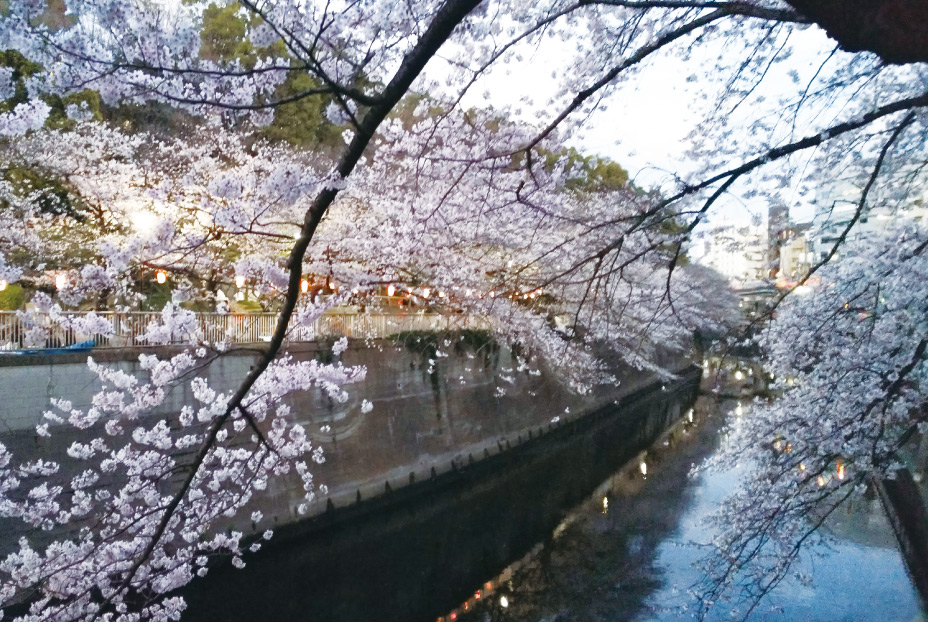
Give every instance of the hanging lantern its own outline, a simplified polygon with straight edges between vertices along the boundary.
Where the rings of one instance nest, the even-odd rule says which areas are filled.
[[[65,273],[58,273],[55,278],[55,287],[58,289],[64,289],[67,285],[67,277]]]
[[[165,271],[161,270],[159,270],[156,274],[156,280],[158,284],[165,284],[167,280],[167,275]]]
[[[246,279],[244,275],[237,275],[235,278],[235,284],[238,289],[242,289],[245,285]]]
[[[387,290],[387,295],[391,297],[395,295],[396,291],[396,288],[392,283],[388,285]]]
[[[303,279],[300,286],[302,293],[306,294],[309,290],[309,284],[308,280],[304,279]]]

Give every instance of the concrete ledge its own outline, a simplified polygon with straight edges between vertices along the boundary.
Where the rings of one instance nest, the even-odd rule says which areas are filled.
[[[896,472],[896,479],[880,478],[872,478],[895,535],[912,581],[918,592],[924,605],[928,608],[928,516],[918,488],[909,469],[903,468]]]

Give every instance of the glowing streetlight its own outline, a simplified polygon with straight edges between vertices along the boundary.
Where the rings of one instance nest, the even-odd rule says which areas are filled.
[[[165,271],[161,270],[159,270],[156,274],[156,280],[158,284],[165,284],[167,280],[167,275]]]

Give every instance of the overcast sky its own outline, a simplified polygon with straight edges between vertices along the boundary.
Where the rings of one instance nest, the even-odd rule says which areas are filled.
[[[703,64],[696,57],[685,65],[675,58],[659,57],[650,60],[634,82],[634,88],[624,88],[610,98],[584,125],[584,131],[568,138],[569,142],[585,153],[609,157],[624,166],[639,185],[650,189],[671,173],[686,175],[695,167],[686,159],[687,137],[709,104],[700,94],[705,88],[704,80],[686,81],[689,75],[712,67],[713,55],[722,51],[709,48],[702,52]],[[494,106],[500,108],[520,105],[519,100],[527,93],[532,94],[535,107],[523,109],[522,120],[536,124],[550,119],[554,113],[545,105],[553,94],[558,72],[569,71],[570,57],[550,45],[525,55],[521,64],[500,66],[471,89],[464,101],[466,107]],[[800,32],[791,39],[796,50],[792,59],[771,71],[757,93],[772,102],[778,90],[796,88],[787,77],[787,71],[794,70],[804,77],[810,77],[822,59],[834,46],[819,28],[811,28]],[[733,195],[723,204],[714,216],[714,221],[749,222],[753,213],[766,213],[766,202],[759,198],[743,201]],[[792,207],[794,219],[809,220],[813,215],[806,198],[794,195],[784,197]],[[765,114],[756,106],[745,106],[743,114]]]

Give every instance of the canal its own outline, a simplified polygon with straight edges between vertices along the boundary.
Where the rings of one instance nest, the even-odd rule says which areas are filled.
[[[701,579],[692,563],[704,555],[713,535],[703,520],[734,485],[737,471],[689,473],[723,444],[722,421],[739,404],[700,397],[688,413],[689,398],[656,393],[631,410],[636,417],[605,416],[598,426],[517,449],[501,469],[488,462],[460,472],[461,480],[442,493],[421,495],[389,511],[380,511],[269,542],[268,549],[250,557],[244,571],[216,567],[204,583],[194,582],[186,592],[191,607],[185,620],[277,620],[347,622],[374,620],[405,622],[498,622],[665,621],[689,619],[694,609],[689,589]],[[855,621],[926,621],[878,501],[865,496],[828,524],[828,551],[804,557],[794,576],[783,582],[756,610],[750,620]],[[636,441],[641,424],[672,410],[682,414],[681,423],[655,443]],[[723,601],[712,610],[709,620],[730,620],[744,603]],[[583,472],[601,473],[595,483],[582,490],[572,482]],[[605,458],[614,467],[601,471]]]
[[[443,616],[442,621],[611,621],[671,621],[694,618],[694,602],[690,590],[702,578],[693,564],[705,555],[713,534],[704,520],[734,486],[739,472],[703,472],[691,477],[691,467],[702,462],[726,441],[721,428],[727,413],[742,406],[736,401],[719,402],[702,397],[694,406],[693,423],[653,447],[644,458],[618,471],[584,503],[575,508],[549,538],[484,585],[484,589]],[[919,621],[927,619],[907,574],[879,501],[870,494],[841,510],[827,526],[827,549],[805,554],[792,576],[763,600],[748,620],[855,621]],[[707,620],[737,620],[745,602],[717,602]],[[641,473],[640,461],[645,462],[647,475]]]

